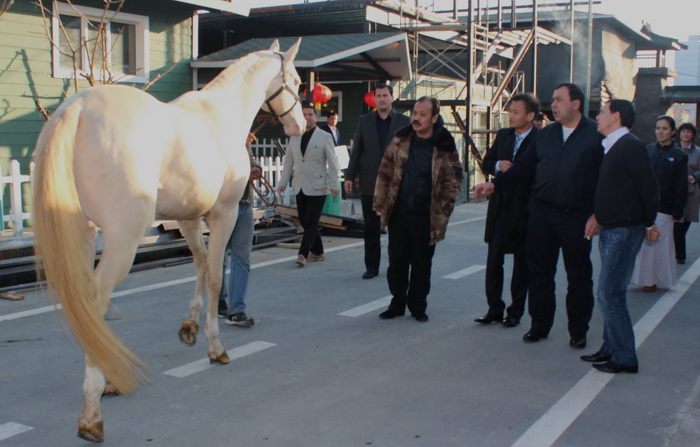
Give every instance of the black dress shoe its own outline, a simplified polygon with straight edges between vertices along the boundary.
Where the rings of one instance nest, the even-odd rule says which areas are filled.
[[[547,337],[548,336],[537,332],[533,330],[529,330],[523,337],[523,341],[532,343],[533,342],[537,342],[541,339],[546,339]]]
[[[378,271],[374,270],[368,270],[364,272],[362,276],[362,279],[370,279],[375,277],[378,276]]]
[[[379,318],[382,319],[392,319],[396,317],[404,316],[405,315],[405,311],[401,311],[390,309],[387,310],[379,314]]]
[[[428,315],[425,313],[419,313],[415,314],[412,314],[416,321],[421,322],[427,322],[429,319]]]
[[[618,373],[622,372],[631,373],[638,373],[638,366],[623,365],[615,363],[611,361],[608,361],[604,363],[594,363],[592,366],[596,369],[602,372],[611,373]]]
[[[601,353],[600,351],[593,354],[580,356],[580,359],[587,362],[599,363],[600,362],[605,362],[611,359],[612,355],[611,354],[607,354]]]
[[[499,322],[502,320],[502,316],[492,315],[493,314],[487,314],[481,317],[474,319],[475,322],[482,324],[489,324],[493,322]]]
[[[570,340],[569,345],[574,348],[581,349],[585,348],[587,344],[587,342],[586,337],[571,337]]]
[[[520,324],[520,318],[516,318],[508,316],[501,321],[501,324],[506,327],[514,327]]]

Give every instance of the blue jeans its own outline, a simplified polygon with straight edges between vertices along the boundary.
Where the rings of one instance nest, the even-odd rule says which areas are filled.
[[[632,324],[627,307],[626,292],[634,268],[636,255],[639,251],[646,232],[645,226],[641,226],[614,228],[601,228],[599,240],[599,249],[601,257],[601,270],[598,288],[598,300],[604,319],[604,326],[603,343],[600,349],[600,353],[613,355],[610,360],[617,364],[629,366],[637,366],[638,362],[635,349],[635,338]]]
[[[228,300],[229,313],[245,312],[245,300],[250,272],[250,254],[252,250],[254,227],[253,209],[251,204],[239,203],[238,216],[235,226],[228,243],[227,248],[230,253],[229,263],[224,260],[223,271],[223,277],[226,278],[225,272],[228,264],[230,264],[230,273],[228,277],[228,288],[223,280],[219,300]]]

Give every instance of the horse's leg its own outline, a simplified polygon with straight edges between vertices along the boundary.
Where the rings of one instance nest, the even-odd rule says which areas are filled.
[[[219,295],[222,285],[222,268],[227,244],[235,224],[238,213],[238,205],[227,209],[220,207],[213,208],[207,216],[207,220],[210,230],[207,258],[207,266],[209,273],[206,279],[207,291],[207,311],[205,329],[205,334],[209,342],[209,349],[208,354],[211,363],[218,362],[224,364],[229,363],[229,357],[220,342],[218,320],[217,316]]]
[[[179,332],[179,336],[182,342],[193,346],[197,340],[197,334],[199,327],[199,316],[202,306],[202,298],[204,290],[204,286],[207,276],[207,267],[206,263],[207,251],[201,231],[201,219],[198,218],[193,220],[186,220],[178,221],[181,232],[185,238],[192,253],[196,271],[196,280],[194,293],[190,301],[188,319],[183,321]]]
[[[121,228],[117,231],[103,230],[103,236],[104,246],[100,261],[95,271],[98,288],[97,302],[99,311],[103,316],[108,308],[113,288],[126,277],[132,264],[137,247],[143,233],[142,226],[134,227],[133,224]],[[110,388],[113,394],[118,394],[118,390],[106,383],[104,375],[100,369],[93,365],[90,358],[85,356],[85,376],[83,384],[83,391],[85,398],[85,404],[78,423],[78,435],[87,440],[95,442],[102,442],[104,438],[104,431],[100,400],[103,394]],[[94,252],[94,225],[89,225],[93,234],[90,244],[92,252]]]

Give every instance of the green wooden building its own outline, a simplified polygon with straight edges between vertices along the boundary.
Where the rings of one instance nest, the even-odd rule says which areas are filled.
[[[146,90],[160,100],[168,101],[193,88],[193,76],[190,64],[197,57],[199,14],[202,10],[226,12],[247,15],[249,9],[234,1],[218,0],[184,1],[178,0],[126,0],[119,4],[111,2],[110,10],[105,11],[105,2],[98,0],[74,0],[71,4],[48,0],[16,0],[0,17],[0,166],[3,176],[7,176],[10,160],[19,160],[22,174],[28,174],[32,154],[37,137],[48,115],[68,96],[93,84],[120,83]],[[4,206],[1,215],[10,212],[9,188],[4,184],[0,184]],[[29,183],[23,185],[24,211],[31,212]]]

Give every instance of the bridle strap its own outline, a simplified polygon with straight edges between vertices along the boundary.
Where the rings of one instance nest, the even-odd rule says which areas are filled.
[[[277,119],[279,119],[290,113],[298,103],[299,103],[300,99],[297,93],[287,84],[286,79],[286,75],[284,67],[284,59],[282,53],[276,53],[280,58],[282,70],[283,85],[273,94],[268,98],[265,102],[271,114]],[[289,109],[279,115],[274,109],[271,102],[285,91],[291,94],[295,101]]]

